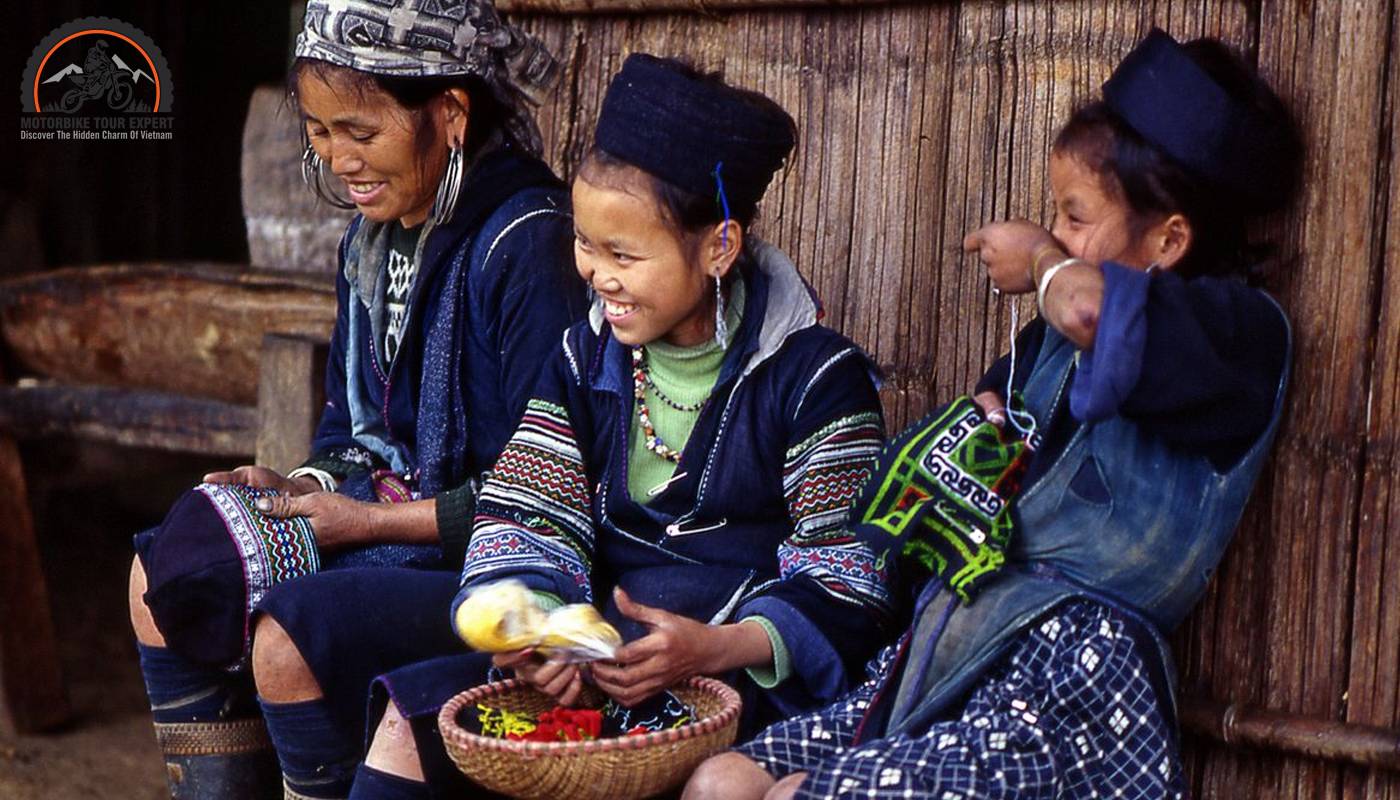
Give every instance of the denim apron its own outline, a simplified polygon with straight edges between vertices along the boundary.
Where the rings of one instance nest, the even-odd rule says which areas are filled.
[[[1177,453],[1121,416],[1081,426],[1048,470],[1017,499],[1018,528],[1010,548],[1004,576],[988,585],[969,606],[935,581],[920,598],[905,667],[886,726],[886,735],[917,732],[950,713],[985,671],[997,662],[1029,626],[1060,604],[1072,598],[1090,598],[1120,610],[1155,642],[1154,653],[1144,653],[1160,680],[1167,719],[1175,720],[1175,680],[1170,651],[1160,632],[1174,630],[1196,603],[1229,544],[1278,427],[1288,372],[1286,356],[1269,425],[1242,458],[1226,472],[1218,472],[1208,458]],[[1071,342],[1050,328],[1023,390],[1027,407],[1043,427],[1066,392],[1077,350]]]

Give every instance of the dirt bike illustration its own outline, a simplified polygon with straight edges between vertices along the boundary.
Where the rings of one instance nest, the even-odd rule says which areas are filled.
[[[71,75],[70,79],[79,84],[79,88],[71,89],[63,94],[59,104],[60,111],[71,114],[89,100],[100,98],[104,95],[108,106],[115,111],[122,111],[131,101],[135,91],[130,78],[125,72],[115,71],[101,76]]]

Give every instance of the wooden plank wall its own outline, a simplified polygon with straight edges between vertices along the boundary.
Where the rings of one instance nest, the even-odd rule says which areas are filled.
[[[1400,485],[1395,443],[1400,411],[1400,177],[1392,168],[1400,85],[1394,56],[1400,25],[1395,3],[1330,0],[1079,2],[975,2],[756,10],[707,15],[679,12],[598,16],[529,14],[518,17],[567,62],[560,88],[540,111],[552,164],[568,175],[584,153],[607,80],[633,50],[679,55],[776,98],[799,120],[801,147],[761,210],[760,233],[786,248],[826,301],[829,322],[869,349],[891,377],[883,395],[893,428],[917,417],[936,401],[964,391],[1006,345],[1012,322],[1010,302],[992,300],[981,272],[958,252],[963,233],[985,221],[1010,214],[1047,220],[1046,154],[1050,140],[1077,100],[1096,88],[1123,54],[1155,23],[1181,38],[1217,35],[1245,49],[1297,110],[1310,144],[1305,193],[1295,211],[1264,229],[1297,259],[1268,283],[1296,323],[1296,377],[1276,456],[1260,485],[1235,544],[1207,598],[1176,639],[1185,691],[1312,716],[1387,726],[1400,725],[1396,662],[1400,655]],[[1400,776],[1186,742],[1195,796],[1241,798],[1400,798]],[[1020,319],[1034,312],[1023,299]]]

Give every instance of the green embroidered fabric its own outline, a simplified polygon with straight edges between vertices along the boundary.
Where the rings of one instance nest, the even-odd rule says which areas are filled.
[[[931,573],[969,604],[980,587],[1002,568],[1014,528],[1009,503],[1018,490],[1031,450],[1011,429],[1004,431],[987,422],[971,397],[963,396],[927,415],[889,442],[854,507],[858,534],[871,544],[883,569],[892,555],[899,560],[899,572]]]

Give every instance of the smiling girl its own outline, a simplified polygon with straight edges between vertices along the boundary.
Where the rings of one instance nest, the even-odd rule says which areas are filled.
[[[810,800],[832,798],[1182,798],[1187,792],[1179,750],[1171,655],[1164,639],[1198,600],[1228,544],[1267,455],[1282,412],[1290,346],[1289,324],[1276,302],[1241,279],[1256,260],[1245,245],[1246,223],[1287,204],[1296,189],[1302,152],[1297,130],[1284,104],[1244,60],[1213,38],[1181,43],[1155,30],[1118,65],[1099,99],[1076,112],[1055,139],[1048,168],[1056,215],[1050,230],[1025,220],[992,223],[968,234],[963,245],[980,256],[994,289],[1036,296],[1042,315],[1019,332],[1015,357],[1000,360],[977,386],[980,405],[1020,439],[1034,425],[1038,446],[1010,506],[1016,517],[1003,570],[966,604],[935,577],[924,584],[910,629],[870,665],[871,680],[837,703],[769,728],[747,744],[703,763],[688,785],[685,800]]]
[[[574,180],[575,265],[596,296],[590,320],[573,327],[547,364],[522,422],[483,488],[457,603],[474,587],[509,577],[527,584],[545,604],[594,602],[625,636],[614,661],[589,668],[545,661],[528,650],[495,659],[565,704],[577,699],[586,678],[629,707],[692,675],[723,675],[741,689],[750,727],[835,698],[880,639],[890,609],[884,574],[846,528],[846,512],[883,440],[880,408],[867,357],[848,340],[818,324],[819,307],[788,257],[748,234],[758,201],[794,144],[793,122],[775,103],[668,60],[633,54],[607,89],[593,147]],[[417,796],[464,789],[435,732],[437,709],[454,693],[486,680],[490,659],[476,655],[435,660],[389,674],[378,683],[373,705],[385,711],[353,797]]]
[[[311,0],[289,83],[305,129],[304,175],[318,195],[358,210],[342,240],[336,279],[338,310],[326,372],[326,404],[306,464],[284,475],[259,465],[215,473],[177,502],[160,528],[137,537],[138,558],[132,568],[130,607],[157,729],[175,797],[261,798],[285,785],[288,796],[344,797],[363,748],[364,698],[372,676],[399,665],[461,648],[439,616],[420,613],[453,597],[482,473],[490,467],[519,420],[539,368],[565,328],[584,312],[583,291],[567,268],[572,232],[564,187],[537,158],[541,144],[523,92],[548,78],[554,63],[538,44],[501,20],[486,0],[430,8],[419,3],[347,4]],[[269,734],[281,765],[268,759]]]

